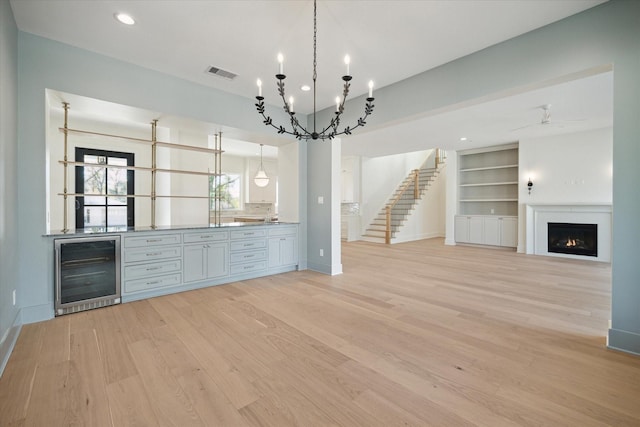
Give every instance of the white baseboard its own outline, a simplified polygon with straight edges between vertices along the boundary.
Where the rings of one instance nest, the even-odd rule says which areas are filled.
[[[11,327],[9,328],[0,342],[0,378],[4,370],[17,341],[22,326],[21,315],[21,310],[18,310],[13,323]]]

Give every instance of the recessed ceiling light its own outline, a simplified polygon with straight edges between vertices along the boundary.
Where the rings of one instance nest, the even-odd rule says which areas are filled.
[[[311,87],[308,85],[302,85],[301,88],[301,90],[307,92],[305,91],[310,91]]]
[[[467,141],[467,137],[462,137],[461,136],[460,141]]]
[[[114,15],[115,19],[119,21],[121,23],[127,25],[133,25],[135,24],[135,20],[129,15],[125,13],[115,13]]]

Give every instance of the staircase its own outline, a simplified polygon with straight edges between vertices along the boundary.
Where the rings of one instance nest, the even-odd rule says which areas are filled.
[[[425,162],[420,169],[411,171],[391,196],[385,205],[369,225],[362,236],[362,240],[379,243],[388,243],[386,237],[387,207],[391,205],[390,214],[390,240],[393,240],[396,234],[409,216],[416,205],[437,177],[440,170],[440,166],[444,160],[437,149],[435,154],[429,157]],[[416,173],[418,179],[417,194],[415,190],[416,182]]]

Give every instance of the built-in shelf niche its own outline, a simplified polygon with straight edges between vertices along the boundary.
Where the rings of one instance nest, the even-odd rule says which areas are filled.
[[[518,144],[505,145],[473,150],[467,150],[459,152],[459,182],[458,186],[459,214],[464,215],[502,215],[517,216],[518,208]]]

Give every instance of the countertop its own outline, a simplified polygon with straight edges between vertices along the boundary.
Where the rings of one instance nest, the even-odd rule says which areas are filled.
[[[77,236],[122,233],[149,232],[171,231],[180,230],[213,229],[219,229],[243,227],[264,226],[271,226],[293,224],[299,224],[296,222],[278,222],[280,221],[262,222],[234,222],[217,224],[201,225],[164,226],[158,226],[154,228],[149,226],[143,227],[90,227],[83,229],[76,229],[65,232],[61,230],[54,230],[44,235],[48,237]]]

